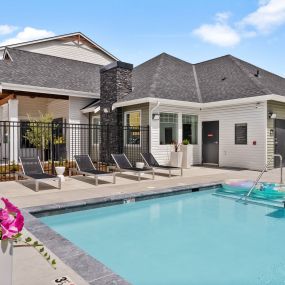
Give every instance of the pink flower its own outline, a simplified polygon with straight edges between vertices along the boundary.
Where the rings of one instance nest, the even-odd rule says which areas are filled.
[[[17,213],[21,211],[7,199],[3,197],[1,199],[5,205],[5,208],[11,213]]]
[[[5,209],[0,209],[0,232],[2,235],[1,239],[5,240],[6,239],[13,238],[14,236],[22,231],[24,224],[24,218],[19,209],[11,203],[8,199],[2,198],[1,199],[5,205]]]

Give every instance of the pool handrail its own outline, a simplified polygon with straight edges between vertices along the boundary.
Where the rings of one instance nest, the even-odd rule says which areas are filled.
[[[278,154],[274,154],[267,163],[255,181],[253,185],[245,196],[244,196],[240,198],[242,199],[244,197],[246,201],[247,197],[249,197],[251,193],[254,189],[260,180],[262,176],[267,169],[269,165],[273,160],[275,157],[279,157],[280,161],[280,184],[283,184],[283,160],[282,155]]]

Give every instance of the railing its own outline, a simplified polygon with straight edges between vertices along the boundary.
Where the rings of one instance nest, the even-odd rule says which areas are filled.
[[[39,156],[43,164],[45,171],[49,173],[54,173],[55,167],[59,165],[65,166],[67,170],[76,166],[73,157],[77,154],[89,154],[96,167],[101,170],[107,170],[107,165],[113,165],[114,163],[111,157],[111,153],[125,153],[132,163],[141,161],[140,152],[149,152],[149,127],[145,126],[135,127],[127,126],[84,124],[72,124],[61,122],[44,123],[36,122],[20,122],[0,121],[0,181],[13,180],[15,177],[14,173],[20,169],[19,156],[26,157],[30,157]]]
[[[245,196],[244,196],[240,199],[244,198],[247,199],[250,195],[251,193],[255,188],[259,182],[262,176],[275,157],[279,157],[280,161],[280,184],[283,184],[283,160],[281,155],[279,154],[274,154],[271,158],[267,163],[264,168],[258,176],[253,185]]]

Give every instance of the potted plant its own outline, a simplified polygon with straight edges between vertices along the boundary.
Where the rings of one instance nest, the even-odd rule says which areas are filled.
[[[183,168],[190,168],[191,165],[193,165],[193,145],[191,145],[189,140],[187,139],[185,139],[182,141],[181,150],[183,154],[182,165]]]
[[[6,199],[2,198],[1,200],[4,204],[4,208],[0,208],[0,267],[1,285],[11,285],[12,283],[13,248],[13,240],[17,238],[20,234],[23,228],[24,223],[24,219],[19,209],[12,204]]]
[[[55,268],[56,262],[54,259],[51,259],[50,255],[46,252],[44,247],[38,241],[34,241],[29,237],[22,239],[22,232],[24,224],[24,218],[20,210],[7,199],[2,197],[0,200],[3,204],[4,208],[0,206],[0,271],[1,285],[12,285],[12,278],[13,256],[13,250],[15,246],[27,246],[36,248],[43,257]]]
[[[176,167],[181,167],[182,163],[182,158],[183,154],[180,150],[180,148],[181,144],[175,141],[171,144],[173,144],[174,149],[175,150],[170,153],[170,165]]]
[[[57,175],[61,180],[62,182],[65,181],[64,175],[65,169],[64,163],[63,159],[60,159],[58,166],[55,167],[55,170]]]

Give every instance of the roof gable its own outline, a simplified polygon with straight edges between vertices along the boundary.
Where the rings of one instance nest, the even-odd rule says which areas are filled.
[[[13,48],[30,51],[32,52],[51,55],[66,58],[87,62],[104,65],[118,59],[113,55],[100,46],[82,33],[78,32],[43,39],[20,43],[16,44],[8,45],[8,47]],[[6,47],[0,47],[0,53],[4,48]]]

